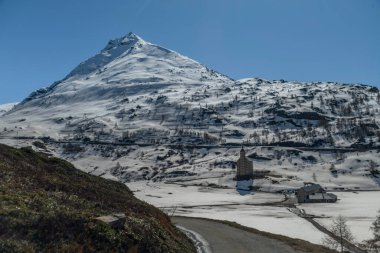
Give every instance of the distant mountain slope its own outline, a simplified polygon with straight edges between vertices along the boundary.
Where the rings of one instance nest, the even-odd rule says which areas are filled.
[[[311,159],[297,155],[300,161],[286,160],[287,165],[296,170],[303,170],[305,166],[327,168],[334,162],[342,164],[341,171],[360,169],[360,177],[378,171],[369,168],[370,161],[377,163],[375,155],[371,153],[363,163],[358,161],[353,166],[343,163],[338,149],[348,152],[375,150],[380,147],[380,93],[376,87],[358,84],[342,84],[330,82],[316,82],[312,83],[254,78],[234,80],[216,72],[185,56],[146,41],[131,33],[123,37],[113,40],[98,54],[80,64],[63,79],[46,88],[35,91],[21,103],[0,118],[0,139],[3,143],[29,145],[37,138],[46,142],[47,150],[72,161],[83,170],[99,175],[130,181],[141,179],[159,179],[200,173],[199,169],[187,169],[194,163],[203,162],[206,155],[209,163],[219,165],[221,161],[214,161],[218,155],[212,156],[210,149],[229,148],[243,145],[250,146],[271,146],[270,150],[262,156],[267,157],[274,150],[271,156],[277,158],[286,151],[277,151],[278,147],[293,148],[308,148],[318,152],[327,151]],[[266,159],[266,163],[260,163],[264,169],[281,167],[284,163]],[[235,164],[232,158],[225,162],[231,167]],[[332,175],[328,170],[324,180],[328,181]],[[330,157],[333,152],[335,158],[322,157],[327,152]],[[347,156],[353,158],[356,153],[352,153]],[[194,152],[192,148],[196,148],[200,153]],[[343,182],[337,182],[336,188]]]
[[[80,64],[63,79],[46,88],[34,92],[3,117],[5,128],[8,122],[8,129],[18,127],[17,133],[22,136],[49,136],[53,138],[119,141],[127,141],[137,143],[217,144],[230,143],[241,144],[242,142],[269,145],[327,147],[363,147],[372,148],[380,145],[380,130],[377,120],[380,114],[380,94],[377,88],[364,85],[342,84],[328,82],[304,83],[283,80],[273,81],[254,78],[235,81],[175,52],[145,41],[131,32],[126,36],[113,40],[98,54]]]
[[[0,107],[0,116],[1,116],[10,110],[19,103],[8,103],[6,104],[1,104]]]
[[[177,230],[170,222],[169,218],[159,210],[135,198],[128,188],[123,184],[113,181],[86,174],[76,169],[68,162],[55,158],[49,158],[45,155],[35,152],[28,148],[16,149],[4,145],[0,145],[0,252],[153,252],[196,252],[188,238]],[[125,224],[115,228],[94,218],[115,213],[124,213],[126,217]]]

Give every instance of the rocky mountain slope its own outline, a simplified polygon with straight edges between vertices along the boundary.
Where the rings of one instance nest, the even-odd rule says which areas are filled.
[[[195,252],[195,248],[186,236],[177,230],[166,215],[157,209],[135,198],[129,189],[123,184],[84,173],[76,169],[68,162],[55,158],[50,158],[43,154],[34,152],[29,148],[16,149],[0,144],[0,252],[155,252]],[[116,226],[97,220],[98,216],[116,214],[124,214],[125,218]]]
[[[93,174],[116,178],[126,182],[143,179],[154,180],[183,177],[233,174],[234,164],[237,157],[237,148],[243,144],[248,147],[248,152],[258,169],[269,169],[283,177],[284,181],[291,180],[298,182],[320,180],[334,188],[343,186],[371,188],[378,187],[377,179],[379,162],[376,154],[380,144],[379,116],[380,94],[376,87],[357,84],[341,84],[329,82],[307,83],[281,80],[273,81],[256,78],[233,80],[175,52],[145,41],[136,35],[131,33],[126,36],[112,41],[97,55],[80,64],[65,78],[47,88],[37,90],[13,109],[0,118],[0,137],[4,143],[15,145],[30,145],[37,138],[45,143],[46,151],[68,159],[83,170]]]

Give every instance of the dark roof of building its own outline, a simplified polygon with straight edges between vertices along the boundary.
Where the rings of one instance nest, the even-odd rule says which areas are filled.
[[[317,200],[336,200],[337,198],[338,197],[334,194],[330,193],[316,193],[314,194],[309,196],[310,199]]]
[[[305,192],[312,192],[317,190],[321,188],[323,188],[318,184],[308,183],[310,184],[305,184],[305,186],[303,188]]]

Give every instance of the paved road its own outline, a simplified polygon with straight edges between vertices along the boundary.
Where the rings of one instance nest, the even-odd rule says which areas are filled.
[[[173,217],[172,219],[175,224],[186,229],[200,234],[207,242],[208,246],[212,253],[285,253],[301,253],[280,241],[235,228],[215,221],[193,218],[181,217]]]

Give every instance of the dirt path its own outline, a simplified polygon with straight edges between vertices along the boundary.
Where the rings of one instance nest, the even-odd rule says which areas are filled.
[[[175,224],[202,236],[206,242],[204,246],[214,253],[248,253],[252,252],[257,253],[279,253],[277,252],[286,253],[301,253],[301,251],[297,251],[283,242],[275,239],[269,238],[236,228],[219,222],[210,220],[184,217],[173,217],[172,219]]]

